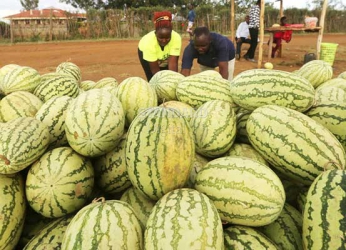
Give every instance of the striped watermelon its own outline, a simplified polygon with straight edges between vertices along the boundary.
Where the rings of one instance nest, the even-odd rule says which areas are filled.
[[[259,108],[252,112],[247,122],[246,126],[249,140],[253,146],[263,157],[268,162],[279,171],[290,179],[295,180],[303,184],[310,185],[315,178],[326,169],[341,169],[345,168],[345,152],[341,144],[329,130],[304,114],[291,109],[274,105],[267,105]]]
[[[249,117],[251,113],[251,111],[243,110],[241,110],[236,113],[236,125],[237,129],[236,136],[236,140],[237,142],[250,144],[247,133],[246,128],[246,124]]]
[[[154,89],[150,85],[147,81],[139,77],[129,77],[122,81],[117,89],[116,96],[120,101],[123,107],[125,113],[126,123],[127,128],[136,116],[142,111],[147,108],[153,107],[157,106],[157,97]]]
[[[192,117],[195,112],[195,109],[189,105],[185,103],[179,101],[175,101],[174,100],[166,102],[165,102],[159,105],[162,107],[171,108],[176,110],[188,121],[190,121]]]
[[[139,115],[132,122],[128,132],[126,143],[126,162],[128,174],[133,185],[144,195],[148,198],[155,200],[159,199],[165,194],[174,189],[183,187],[187,181],[194,158],[195,149],[191,129],[188,123],[176,110],[162,107],[148,108]]]
[[[197,108],[207,101],[214,100],[222,100],[231,103],[232,107],[235,105],[232,99],[230,90],[229,81],[225,79],[213,76],[195,74],[184,78],[180,81],[176,89],[176,95],[178,100],[182,102],[186,103],[195,108]]]
[[[150,79],[149,84],[154,88],[158,98],[159,103],[164,103],[162,102],[177,100],[176,92],[176,88],[180,81],[185,78],[185,76],[177,72],[170,70],[162,70],[158,72]]]
[[[30,67],[25,66],[21,66],[19,67],[15,67],[11,70],[7,72],[3,78],[2,83],[2,92],[6,95],[16,91],[24,91],[33,92],[40,82],[41,78],[40,74],[34,69]]]
[[[41,106],[41,108],[36,112],[35,118],[40,121],[47,126],[50,136],[50,143],[49,148],[53,148],[67,145],[67,140],[65,132],[65,121],[66,113],[68,106],[73,100],[73,98],[66,96],[59,97],[54,97],[49,100]]]
[[[218,71],[214,70],[205,70],[203,71],[202,71],[198,73],[197,73],[200,77],[201,75],[204,76],[210,76],[215,77],[222,78],[221,74]]]
[[[296,72],[294,73],[305,78],[306,79],[316,88],[323,83],[329,80],[333,77],[333,70],[332,66],[328,63],[323,61],[324,60],[313,60],[306,63]]]
[[[302,250],[303,248],[301,232],[302,234],[302,217],[301,213],[291,206],[286,203],[279,217],[275,221],[270,224],[260,228],[261,232],[263,233],[277,245],[278,249],[293,250]]]
[[[26,181],[26,193],[27,199],[31,207],[37,212],[48,218],[57,218],[74,212],[81,208],[85,204],[91,193],[94,185],[94,170],[89,160],[73,151],[70,147],[60,147],[55,149],[48,151],[36,162],[32,165],[28,173]]]
[[[285,194],[283,186],[279,178],[269,167],[249,158],[243,157],[222,157],[211,161],[204,167],[200,171],[196,176],[195,189],[207,195],[214,203],[223,221],[235,224],[249,226],[263,226],[269,224],[278,218],[285,203]]]
[[[14,69],[15,68],[20,67],[19,65],[15,64],[8,64],[0,68],[0,95],[4,95],[4,94],[2,90],[2,85],[3,79],[5,75],[8,72]]]
[[[264,234],[259,231],[255,229],[250,227],[237,225],[233,225],[226,228],[224,231],[225,249],[231,249],[264,250],[278,250],[277,246],[268,238]]]
[[[301,112],[305,111],[311,107],[314,101],[315,90],[309,81],[304,78],[292,73],[278,70],[254,69],[244,71],[236,76],[231,82],[230,87],[232,99],[238,105],[248,110],[253,110],[261,106],[269,104],[273,104],[290,108]]]
[[[243,143],[234,143],[230,149],[226,152],[224,156],[236,156],[247,157],[251,159],[255,160],[265,165],[269,166],[269,165],[266,161],[251,145]]]
[[[345,222],[346,208],[345,204],[346,200],[346,170],[327,170],[319,175],[314,181],[310,187],[306,199],[303,217],[303,239],[304,249],[318,250],[341,249],[346,249],[346,224]]]
[[[81,71],[79,67],[75,64],[71,62],[62,62],[64,63],[60,63],[56,68],[56,72],[60,74],[66,74],[73,77],[78,83],[80,82],[82,77],[81,76]]]
[[[95,170],[95,178],[97,186],[101,188],[102,190],[108,194],[117,194],[122,192],[128,188],[132,185],[128,176],[126,167],[125,154],[125,148],[126,134],[124,134],[119,142],[116,147],[116,148],[106,154],[101,156],[97,158],[93,161],[93,165]]]
[[[56,219],[51,218],[47,218],[37,213],[29,206],[27,206],[26,211],[26,215],[22,232],[19,242],[17,245],[17,249],[23,249],[32,238],[40,232],[43,228],[54,220]]]
[[[320,85],[319,86],[319,87],[315,89],[317,90],[322,89],[326,87],[337,87],[342,89],[346,91],[346,79],[340,78],[334,78],[332,79],[331,79],[327,81]]]
[[[215,207],[208,197],[192,189],[177,189],[168,193],[159,200],[155,205],[151,213],[147,222],[144,239],[145,239],[145,249],[159,250],[163,249],[168,250],[193,249],[211,249],[219,250],[223,249],[223,234],[221,220]]]
[[[69,215],[58,219],[56,219],[47,225],[36,235],[26,244],[23,250],[31,250],[36,249],[34,250],[56,249],[61,249],[61,245],[63,236],[66,230],[66,229],[73,217],[72,215]]]
[[[308,191],[309,190],[304,189],[298,194],[297,199],[297,206],[298,210],[302,213],[304,212],[305,205],[306,203],[306,199]]]
[[[210,160],[207,158],[196,153],[195,156],[195,158],[192,166],[187,184],[186,183],[185,187],[190,188],[194,188],[195,184],[195,180],[198,173],[203,167],[207,165],[207,164]]]
[[[115,78],[111,77],[105,77],[96,82],[95,86],[92,88],[97,88],[112,87],[116,87],[114,88],[118,87],[119,84]]]
[[[341,78],[346,79],[346,71],[343,72],[338,75],[338,78]]]
[[[18,242],[23,228],[25,216],[26,208],[24,185],[22,177],[20,174],[10,175],[0,175],[0,250],[14,250]]]
[[[80,89],[84,90],[85,91],[89,90],[94,88],[96,84],[96,82],[91,80],[84,80],[86,81],[82,81],[79,85]]]
[[[61,249],[85,250],[102,249],[143,250],[143,238],[140,224],[132,208],[125,202],[114,200],[103,201],[104,199],[100,202],[94,201],[93,203],[82,208],[74,217],[68,226],[63,237]]]
[[[79,87],[77,83],[74,79],[69,76],[63,75],[59,75],[57,76],[53,76],[41,82],[35,89],[34,94],[38,97],[44,102],[46,102],[52,98],[55,97],[62,96],[77,97],[79,94]]]
[[[334,86],[327,87],[327,86],[316,90],[315,97],[315,105],[321,103],[328,101],[333,102],[345,102],[346,104],[346,87],[344,91],[344,89],[337,87],[332,87]]]
[[[218,100],[211,100],[213,101],[208,101],[201,105],[194,114],[190,122],[193,133],[197,153],[207,157],[215,157],[220,156],[228,151],[231,147],[235,139],[236,131],[236,117],[230,102]]]
[[[0,107],[0,111],[1,115],[6,122],[12,120],[16,118],[25,117],[34,117],[38,110],[39,110],[43,103],[40,99],[33,94],[27,91],[18,91],[11,93],[6,96],[1,100]]]
[[[33,163],[45,152],[49,144],[49,135],[48,128],[42,123],[31,117],[24,117],[12,120],[1,126],[0,133],[0,174],[11,174],[19,172]]]
[[[306,114],[308,116],[325,127],[331,132],[335,135],[335,136],[340,142],[346,151],[346,102],[322,102],[309,110]]]
[[[94,89],[85,92],[77,97],[69,106],[66,113],[65,124],[66,137],[70,146],[76,151],[84,156],[95,157],[100,156],[109,152],[114,149],[124,132],[125,117],[122,106],[119,100],[105,90],[101,89]]]
[[[156,202],[147,198],[140,193],[137,189],[132,186],[132,187],[128,188],[122,195],[120,199],[120,200],[128,203],[133,209],[140,223],[143,230],[144,231],[145,230],[147,221],[154,206]]]

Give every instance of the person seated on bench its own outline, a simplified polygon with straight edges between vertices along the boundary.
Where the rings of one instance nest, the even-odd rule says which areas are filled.
[[[277,51],[282,45],[282,40],[286,41],[288,44],[291,40],[292,36],[292,31],[290,30],[286,31],[282,31],[276,32],[274,33],[273,42],[274,44],[275,42],[276,46],[272,48],[272,52],[271,57],[274,58]],[[286,24],[287,20],[286,16],[282,16],[280,20],[280,26],[286,26],[284,27],[290,26],[290,24]]]
[[[241,51],[241,47],[243,43],[248,43],[249,45],[251,41],[250,36],[248,24],[249,24],[249,15],[246,15],[245,20],[246,21],[241,22],[238,27],[236,33],[236,59],[238,60],[240,59]]]

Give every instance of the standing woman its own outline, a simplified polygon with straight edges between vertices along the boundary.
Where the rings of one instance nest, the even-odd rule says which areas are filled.
[[[258,0],[256,4],[251,7],[249,15],[249,23],[248,25],[251,39],[250,46],[250,47],[247,52],[244,56],[245,59],[252,62],[256,62],[254,58],[254,55],[257,47],[258,41],[258,37],[260,22],[260,12],[261,0]]]
[[[138,49],[138,56],[148,81],[152,78],[154,74],[161,70],[170,70],[178,72],[178,60],[180,55],[182,42],[179,34],[172,29],[172,17],[171,12],[167,11],[161,12],[154,12],[154,20],[155,30],[150,32],[141,38],[139,42]]]

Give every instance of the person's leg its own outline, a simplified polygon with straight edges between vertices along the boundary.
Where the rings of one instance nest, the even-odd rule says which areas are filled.
[[[238,60],[241,54],[242,39],[242,38],[240,38],[241,40],[240,41],[236,40],[236,57]]]
[[[138,49],[138,56],[142,67],[145,73],[147,80],[147,81],[151,81],[149,80],[151,79],[153,75],[150,69],[150,67],[149,62],[143,59],[143,52]]]
[[[234,73],[235,63],[235,59],[233,59],[229,61],[228,64],[228,75],[229,73],[228,80],[231,81],[232,81]]]
[[[250,47],[247,53],[249,59],[254,59],[254,55],[257,47],[258,41],[258,29],[253,28],[249,28],[251,39]]]
[[[200,64],[199,67],[200,65],[200,71],[202,72],[208,70],[215,70],[215,68],[205,66]]]
[[[280,48],[282,41],[281,39],[274,39],[273,43],[274,41],[276,45],[274,48],[273,46],[272,53],[271,57],[274,58],[277,50]]]

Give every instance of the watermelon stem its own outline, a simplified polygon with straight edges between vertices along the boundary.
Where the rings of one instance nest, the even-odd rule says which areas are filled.
[[[101,203],[105,203],[105,201],[106,201],[104,197],[101,197],[93,199],[92,203],[95,203],[101,201]]]

